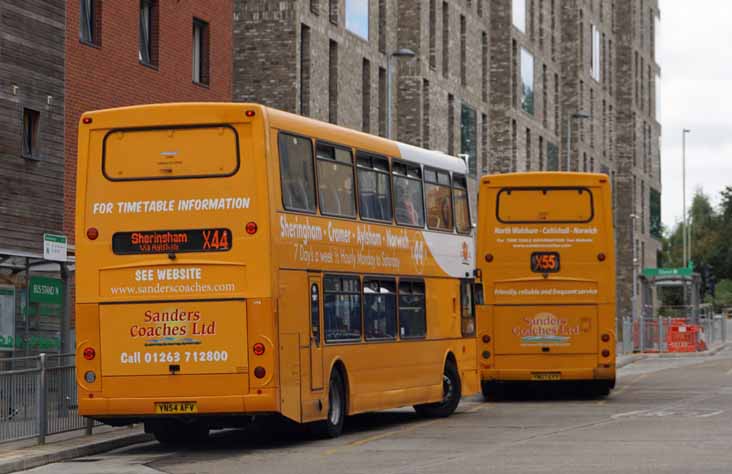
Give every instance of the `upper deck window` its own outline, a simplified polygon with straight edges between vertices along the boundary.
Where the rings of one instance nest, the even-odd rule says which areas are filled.
[[[318,176],[320,207],[321,213],[329,215],[345,217],[355,217],[356,211],[352,153],[350,149],[342,148],[318,142],[317,147]]]
[[[454,224],[451,198],[450,175],[445,171],[426,169],[424,175],[427,212],[427,222],[428,228],[437,230],[452,231]]]
[[[391,190],[391,183],[389,177],[389,167],[388,158],[359,152],[357,156],[357,168],[359,191],[359,205],[361,218],[392,222]]]
[[[587,223],[593,220],[594,214],[594,201],[592,192],[588,188],[578,187],[533,187],[529,188],[504,188],[499,191],[496,206],[496,214],[497,220],[503,223]]]
[[[280,168],[283,204],[286,209],[298,211],[315,212],[316,208],[315,187],[315,182],[313,166],[313,157],[312,142],[308,139],[291,135],[280,133],[279,138]]]
[[[401,225],[424,227],[424,209],[422,175],[421,170],[419,166],[401,162],[393,161],[392,166],[392,171],[394,186],[394,202],[396,222]]]
[[[459,175],[453,175],[453,194],[456,232],[466,234],[470,233],[472,227],[470,219],[467,184],[465,176]]]
[[[112,130],[105,135],[103,146],[103,174],[112,181],[159,179],[173,179],[230,176],[237,172],[240,163],[238,135],[235,129],[229,125],[215,125],[122,129]]]

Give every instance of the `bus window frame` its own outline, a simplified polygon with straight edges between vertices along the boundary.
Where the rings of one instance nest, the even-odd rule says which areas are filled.
[[[453,195],[452,174],[448,171],[443,169],[426,166],[424,166],[422,175],[423,185],[423,191],[425,203],[425,225],[430,231],[439,232],[450,234],[455,234],[456,232],[454,211],[453,204]],[[448,201],[450,206],[450,211],[452,219],[452,226],[448,229],[429,226],[429,211],[427,208],[427,193],[426,186],[427,184],[447,188],[450,194]],[[428,182],[426,179],[426,173],[428,170],[435,173],[436,178],[435,182]],[[449,184],[443,184],[439,183],[439,176],[441,173],[447,175],[449,180]]]
[[[319,210],[319,200],[318,183],[317,170],[315,164],[316,159],[315,155],[314,138],[283,130],[277,130],[277,159],[280,184],[280,199],[283,210],[290,212],[302,213],[310,215],[317,215]],[[284,176],[282,170],[282,156],[280,146],[280,135],[287,135],[305,140],[310,143],[311,153],[311,165],[313,172],[313,181],[314,209],[312,210],[291,208],[286,205],[284,199]]]
[[[456,233],[462,235],[470,235],[473,227],[470,206],[470,197],[468,187],[467,176],[460,173],[452,173],[451,182],[451,193],[453,204],[453,214],[454,228]],[[455,189],[462,190],[465,192],[467,211],[467,218],[468,228],[466,232],[461,232],[458,228],[455,210]],[[456,177],[462,179],[465,184],[465,188],[455,187]]]
[[[594,194],[590,188],[586,186],[503,186],[498,192],[496,197],[495,212],[495,216],[497,221],[503,224],[587,224],[593,221],[595,217],[595,211]],[[590,208],[591,212],[588,220],[567,220],[561,221],[557,220],[535,221],[531,220],[525,221],[512,220],[506,221],[502,219],[499,212],[500,206],[500,198],[502,193],[515,190],[522,191],[544,191],[551,190],[578,191],[580,190],[588,192],[590,199]]]
[[[396,221],[395,218],[395,213],[392,171],[392,160],[388,156],[359,149],[355,149],[354,158],[355,156],[355,165],[354,169],[355,173],[357,192],[357,215],[359,220],[390,225],[394,225]],[[362,167],[363,171],[372,172],[377,174],[384,174],[388,177],[391,219],[381,219],[366,217],[365,218],[362,211],[360,183],[359,178],[359,154],[373,161],[374,158],[386,160],[387,166],[387,171],[385,172],[377,169],[372,166],[370,168]]]
[[[316,207],[320,215],[329,217],[353,220],[357,220],[360,216],[358,192],[359,192],[356,174],[355,152],[352,147],[316,138],[312,138],[314,143],[313,148],[314,153],[313,158],[315,169],[315,178],[317,199],[317,203]],[[318,145],[322,145],[332,147],[335,149],[347,150],[350,154],[350,162],[351,174],[353,185],[353,195],[354,215],[341,214],[326,212],[322,209],[322,200],[320,197],[320,191],[319,161],[328,162],[332,161],[340,166],[346,166],[344,162],[340,162],[336,159],[332,160],[328,160],[318,157]]]
[[[425,279],[406,277],[402,278],[400,277],[397,282],[396,294],[397,306],[397,332],[399,341],[416,341],[428,339],[428,332],[429,326],[427,320],[427,285]],[[401,298],[400,287],[402,283],[409,283],[411,288],[414,283],[422,284],[423,291],[422,295],[424,303],[422,307],[423,312],[424,330],[425,328],[424,334],[417,336],[402,336],[401,331],[402,326],[401,321]],[[414,293],[410,293],[412,296]]]
[[[235,127],[229,123],[214,123],[210,124],[180,125],[153,126],[120,128],[111,129],[106,132],[102,141],[102,151],[101,168],[102,174],[108,181],[115,182],[144,181],[155,181],[185,179],[199,179],[222,178],[232,177],[238,173],[241,168],[241,159],[239,134]],[[212,128],[223,127],[231,129],[234,133],[236,157],[236,165],[231,173],[199,175],[169,176],[156,176],[141,178],[114,178],[109,176],[106,171],[106,162],[107,152],[106,147],[107,141],[111,134],[118,132],[139,132],[171,129],[182,130]]]
[[[424,170],[422,165],[405,160],[394,158],[392,158],[390,168],[392,195],[393,219],[394,225],[402,226],[414,229],[426,229],[427,222],[426,209],[426,200],[424,186]],[[396,216],[396,187],[394,184],[394,164],[417,168],[420,170],[420,178],[409,177],[408,175],[396,175],[396,177],[402,178],[408,180],[420,182],[421,186],[422,216],[423,225],[416,225],[401,223],[398,220]]]
[[[322,332],[323,344],[327,346],[360,344],[364,342],[364,328],[363,305],[363,275],[354,273],[323,272],[321,280],[322,296],[322,325],[321,330]],[[326,293],[336,294],[359,295],[359,314],[360,334],[359,338],[341,339],[329,339],[328,334],[326,320]],[[326,291],[326,286],[325,282],[328,277],[343,278],[354,278],[358,280],[359,284],[359,289],[358,293],[350,292],[346,293],[341,291],[337,293]]]

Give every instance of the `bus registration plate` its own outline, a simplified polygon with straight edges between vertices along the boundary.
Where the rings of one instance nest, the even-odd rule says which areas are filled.
[[[180,414],[197,413],[198,411],[196,402],[155,402],[155,412],[158,414]]]
[[[560,381],[561,377],[559,372],[544,372],[542,373],[532,373],[530,378],[534,381]]]

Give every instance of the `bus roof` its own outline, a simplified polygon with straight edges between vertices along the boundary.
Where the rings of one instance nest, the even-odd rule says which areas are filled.
[[[497,187],[504,186],[540,186],[544,185],[559,186],[575,186],[579,185],[586,186],[602,186],[609,182],[609,175],[598,173],[574,172],[520,172],[516,173],[510,173],[487,175],[482,176],[480,183],[483,186],[493,186]]]

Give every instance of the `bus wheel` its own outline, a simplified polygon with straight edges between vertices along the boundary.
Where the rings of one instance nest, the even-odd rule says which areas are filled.
[[[425,417],[436,418],[447,417],[453,413],[457,407],[461,399],[461,382],[457,368],[453,362],[447,360],[443,375],[443,400],[440,402],[427,404],[415,405],[414,408],[418,415]]]
[[[611,388],[611,383],[606,381],[599,381],[593,383],[592,391],[593,395],[597,397],[604,397],[609,395]]]
[[[209,428],[205,423],[198,421],[188,423],[172,420],[162,420],[152,423],[146,423],[146,432],[152,432],[158,442],[162,444],[171,445],[181,445],[199,443],[208,439]]]
[[[342,376],[340,370],[334,370],[331,375],[329,384],[328,399],[328,414],[325,420],[317,422],[313,425],[314,431],[317,436],[325,438],[336,438],[342,433],[346,415],[346,401],[345,388]]]

